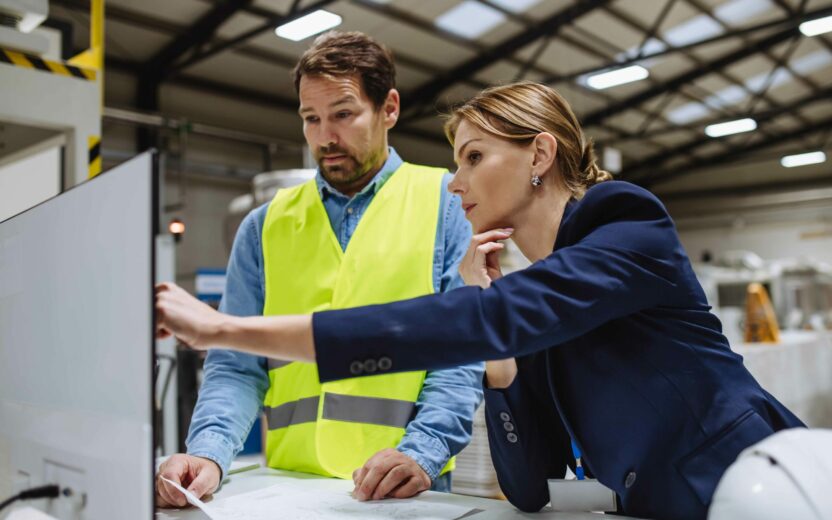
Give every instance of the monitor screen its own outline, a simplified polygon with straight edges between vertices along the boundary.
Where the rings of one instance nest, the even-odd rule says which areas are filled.
[[[154,157],[148,152],[0,223],[0,501],[24,489],[45,484],[58,484],[73,491],[71,496],[31,504],[60,519],[152,518],[153,511],[153,376],[154,314],[153,310],[155,187]]]

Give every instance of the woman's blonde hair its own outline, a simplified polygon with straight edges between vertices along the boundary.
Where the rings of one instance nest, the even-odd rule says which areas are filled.
[[[566,100],[551,87],[533,82],[521,82],[488,88],[453,111],[445,124],[445,133],[452,146],[460,123],[465,120],[488,133],[521,145],[530,144],[539,133],[548,132],[556,138],[558,144],[556,160],[564,183],[574,198],[581,198],[587,189],[600,182],[612,179],[612,174],[598,167],[592,141],[584,135],[579,122]]]

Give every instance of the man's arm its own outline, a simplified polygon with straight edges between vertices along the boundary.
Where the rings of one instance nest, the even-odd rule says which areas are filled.
[[[416,404],[416,415],[406,428],[406,433],[395,450],[382,450],[355,472],[356,496],[361,499],[377,499],[386,496],[405,498],[426,489],[439,475],[451,457],[457,454],[470,442],[474,414],[482,399],[481,382],[484,364],[475,364],[428,372]],[[446,187],[452,176],[446,175],[441,185],[439,222],[437,229],[434,265],[434,286],[442,293],[464,285],[458,272],[459,262],[464,255],[471,236],[470,226],[464,218],[459,198],[448,193]]]
[[[262,405],[263,397],[269,385],[268,376],[264,358],[232,351],[218,349],[209,351],[204,367],[204,379],[191,423],[187,442],[188,454],[207,458],[217,463],[225,476],[232,460],[240,450]],[[249,213],[241,224],[236,236],[227,271],[227,282],[220,310],[232,315],[249,316],[262,314],[264,298],[262,282],[261,253],[258,217],[262,207]]]
[[[482,363],[428,372],[417,403],[417,415],[407,426],[405,434],[397,449],[415,459],[428,474],[432,480],[436,478],[452,456],[456,455],[470,442],[474,415],[483,398],[481,383],[484,367]],[[434,282],[441,292],[446,292],[465,285],[458,271],[459,263],[466,252],[471,238],[471,226],[464,217],[459,196],[448,193],[447,184],[453,177],[447,173],[441,185],[440,219],[437,232],[436,271],[442,270]]]

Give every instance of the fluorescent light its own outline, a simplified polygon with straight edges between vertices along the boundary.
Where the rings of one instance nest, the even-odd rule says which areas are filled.
[[[757,129],[757,124],[755,120],[750,118],[745,118],[737,120],[710,125],[705,128],[705,133],[710,137],[719,137],[751,131]]]
[[[826,161],[826,154],[821,151],[814,151],[805,153],[786,156],[782,157],[780,162],[782,166],[789,168],[814,164],[822,163]]]
[[[337,26],[341,24],[342,20],[341,16],[324,10],[318,10],[316,11],[280,26],[275,29],[276,35],[280,37],[294,41],[299,41]]]
[[[832,31],[832,16],[829,16],[801,23],[799,27],[800,31],[806,36],[815,36]]]
[[[648,70],[640,65],[634,65],[628,67],[601,73],[590,76],[586,79],[586,83],[591,87],[597,90],[605,89],[615,86],[645,79],[649,76]]]

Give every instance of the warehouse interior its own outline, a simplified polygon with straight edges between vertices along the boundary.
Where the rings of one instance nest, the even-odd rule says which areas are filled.
[[[452,173],[458,168],[442,124],[453,109],[489,87],[525,80],[551,86],[568,101],[594,145],[600,166],[616,179],[647,189],[664,204],[725,338],[760,384],[812,429],[832,429],[832,162],[832,0],[251,0],[0,0],[0,222],[12,222],[78,186],[97,183],[102,172],[125,167],[148,150],[154,155],[154,282],[171,281],[216,308],[222,299],[231,247],[246,214],[273,199],[278,191],[315,177],[318,164],[305,138],[292,71],[317,35],[329,30],[360,31],[389,48],[394,56],[401,111],[389,143],[405,161],[443,168]],[[153,457],[187,452],[186,439],[203,379],[205,354],[172,339],[157,340],[153,367]],[[452,493],[489,501],[470,504],[489,518],[512,518],[520,513],[509,505],[491,461],[483,405],[472,420],[472,441],[457,457]],[[260,415],[238,457],[239,468],[270,465],[263,455],[269,427]],[[53,518],[99,518],[81,505],[55,506],[33,501],[31,505]],[[12,310],[1,319],[5,374],[14,373]],[[500,255],[504,274],[531,264],[512,243]],[[15,425],[0,426],[0,470],[4,470],[4,454],[14,452]],[[14,265],[15,244],[12,230],[0,236],[0,265]],[[17,476],[0,475],[0,500],[22,490]],[[324,19],[320,27],[289,35],[280,29],[312,17]],[[825,444],[827,466],[807,488],[832,481],[829,444]],[[152,513],[157,518],[199,518],[197,510]],[[547,518],[575,518],[556,511],[554,500],[539,516]],[[0,309],[17,292],[0,287]],[[16,510],[0,510],[0,518],[16,518]],[[144,509],[123,518],[144,518]],[[503,505],[491,512],[492,499]]]

